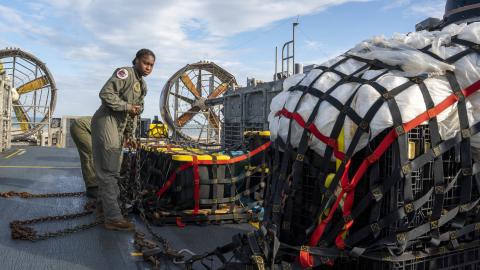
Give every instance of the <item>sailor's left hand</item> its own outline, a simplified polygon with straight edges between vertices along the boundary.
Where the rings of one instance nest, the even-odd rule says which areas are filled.
[[[137,148],[137,144],[136,140],[132,139],[127,139],[124,144],[124,147],[132,149],[136,149]]]

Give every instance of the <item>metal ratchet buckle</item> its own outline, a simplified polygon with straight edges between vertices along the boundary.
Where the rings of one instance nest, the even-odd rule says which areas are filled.
[[[182,260],[178,259],[179,258],[174,258],[173,261],[174,264],[183,264],[187,263],[190,259],[191,258],[196,255],[195,253],[188,249],[181,249],[178,253],[179,255],[183,254],[187,253],[186,254],[190,255],[190,256],[187,260],[185,256],[182,256]]]

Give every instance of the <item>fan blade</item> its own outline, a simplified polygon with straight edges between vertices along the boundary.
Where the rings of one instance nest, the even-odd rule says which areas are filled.
[[[46,76],[42,76],[31,81],[18,87],[17,90],[18,94],[23,94],[31,92],[42,88],[50,84]]]
[[[184,96],[177,94],[173,93],[169,93],[172,95],[178,98],[179,99],[184,101],[190,104],[191,105],[195,102],[194,100]]]
[[[187,123],[200,111],[200,107],[195,106],[195,107],[190,108],[187,112],[183,113],[175,122],[176,126],[181,127],[182,127]]]
[[[209,122],[215,129],[215,131],[218,135],[218,131],[220,127],[220,120],[218,116],[211,110],[209,110],[208,117]]]
[[[228,83],[223,83],[217,87],[208,97],[208,99],[212,98],[216,98],[224,93],[228,88]]]
[[[187,88],[197,99],[201,97],[201,94],[200,94],[195,86],[188,75],[185,73],[183,73],[181,77],[181,80],[183,83]]]
[[[24,132],[28,131],[31,127],[29,118],[20,102],[16,101],[17,102],[13,102],[13,106],[14,112],[18,122],[20,122],[20,127],[23,132]]]

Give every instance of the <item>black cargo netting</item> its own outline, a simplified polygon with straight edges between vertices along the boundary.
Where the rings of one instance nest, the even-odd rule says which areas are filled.
[[[375,81],[392,70],[404,71],[400,67],[388,65],[377,60],[369,60],[347,54],[337,63],[329,67],[324,66],[316,67],[322,71],[307,87],[299,83],[288,90],[303,92],[293,112],[284,108],[276,115],[290,119],[288,134],[285,142],[278,136],[273,144],[275,151],[272,161],[272,179],[267,190],[264,229],[281,242],[279,251],[273,247],[273,254],[299,256],[302,266],[309,266],[333,263],[333,259],[348,255],[367,257],[374,253],[400,257],[409,252],[428,252],[433,248],[444,246],[455,249],[464,243],[479,240],[480,225],[479,196],[480,192],[479,165],[472,163],[470,137],[479,132],[480,123],[469,126],[465,99],[480,88],[480,81],[462,91],[453,72],[448,71],[443,75],[450,85],[452,93],[444,102],[435,105],[424,81],[430,76],[411,77],[406,83],[392,89],[387,89]],[[427,111],[407,123],[403,121],[395,97],[413,85],[418,85],[423,96]],[[362,135],[369,134],[369,124],[385,102],[393,119],[394,127],[371,139],[367,147],[355,153],[357,145]],[[436,115],[456,103],[461,128],[452,139],[441,140]],[[350,106],[355,94],[364,84],[374,88],[380,95],[362,119]],[[338,110],[339,114],[330,134],[324,135],[313,125],[322,102],[327,102]],[[443,62],[451,64],[470,54],[479,53],[477,44],[454,37],[451,42],[467,47],[464,51],[447,59],[442,59],[429,51],[431,46],[425,47],[422,51]],[[347,117],[358,127],[346,152],[340,151],[337,140]],[[312,87],[316,81],[327,72],[335,73],[342,78],[324,93]],[[343,103],[330,94],[341,85],[354,82],[358,85],[347,102]],[[308,94],[314,96],[319,100],[306,121],[297,112],[302,101]],[[351,59],[365,64],[348,76],[335,68]],[[312,135],[326,145],[325,154],[321,156],[309,149],[308,143]],[[298,147],[291,146],[291,127],[295,123],[304,128]],[[380,74],[369,80],[361,77],[366,70],[378,70]],[[334,158],[342,161],[336,169]]]
[[[247,137],[250,149],[214,151],[210,152],[193,148],[187,148],[174,145],[152,146],[143,146],[138,153],[140,160],[140,177],[143,190],[142,204],[147,213],[147,216],[153,224],[176,224],[182,227],[184,223],[213,222],[244,222],[259,218],[251,210],[262,205],[264,197],[267,176],[270,172],[268,165],[268,156],[266,152],[269,148],[269,137],[253,135]],[[134,159],[136,154],[131,154],[129,158]],[[135,175],[131,175],[133,183]],[[129,166],[138,166],[133,163]],[[135,172],[137,168],[130,171]]]

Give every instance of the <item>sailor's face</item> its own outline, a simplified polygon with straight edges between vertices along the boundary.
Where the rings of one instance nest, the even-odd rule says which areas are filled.
[[[142,76],[147,76],[152,72],[155,60],[153,56],[149,55],[143,55],[137,62],[137,69],[141,75]]]

